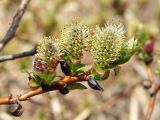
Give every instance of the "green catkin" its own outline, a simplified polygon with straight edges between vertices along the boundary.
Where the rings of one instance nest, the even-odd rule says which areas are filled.
[[[118,59],[121,53],[121,51],[124,41],[125,38],[124,33],[124,29],[121,23],[116,23],[112,21],[104,25],[106,26],[100,28],[98,25],[96,28],[95,33],[92,37],[91,48],[91,50],[90,50],[93,57],[97,66],[102,67],[111,65],[112,63]]]
[[[85,42],[88,40],[90,35],[89,34],[89,29],[85,26],[80,24],[78,21],[74,20],[71,24],[66,25],[62,31],[60,38],[59,44],[59,48],[60,54],[65,54],[72,58],[76,60],[79,60],[80,56],[81,58],[82,52],[85,46]]]
[[[37,70],[45,72],[49,72],[54,71],[58,63],[58,59],[60,59],[60,55],[63,59],[63,56],[67,56],[69,60],[69,58],[76,59],[74,60],[79,60],[82,54],[83,51],[87,46],[90,50],[91,54],[93,57],[96,65],[102,68],[108,66],[109,66],[113,63],[120,57],[123,44],[124,44],[125,35],[124,34],[124,29],[121,23],[111,22],[108,23],[103,27],[96,26],[95,33],[91,36],[89,28],[85,26],[80,24],[78,21],[74,20],[71,24],[66,25],[62,31],[59,39],[55,40],[53,38],[49,37],[45,37],[41,40],[40,41],[37,48],[37,53],[35,56],[34,66],[35,70]]]
[[[52,37],[45,37],[43,38],[42,38],[38,44],[37,49],[37,54],[35,55],[34,66],[34,70],[37,71],[43,72],[46,73],[50,73],[54,72],[56,67],[58,63],[59,56],[57,54],[57,49],[55,45],[55,42]]]

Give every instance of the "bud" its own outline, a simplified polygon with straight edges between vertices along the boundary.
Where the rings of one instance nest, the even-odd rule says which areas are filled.
[[[98,26],[97,25],[96,31],[92,39],[91,48],[91,53],[95,61],[96,65],[102,68],[110,65],[118,59],[121,54],[121,50],[124,42],[125,37],[124,34],[124,29],[122,25],[123,24],[112,22],[108,22],[110,23],[105,24],[105,26],[101,28]]]
[[[154,41],[152,40],[148,40],[145,44],[143,49],[144,49],[145,52],[149,54],[151,54],[153,52],[154,46]]]
[[[71,71],[66,61],[60,61],[60,63],[61,69],[64,74],[69,76],[70,74],[71,76]]]
[[[12,115],[17,117],[21,116],[24,110],[23,109],[22,105],[21,104],[17,102],[18,103],[16,103],[9,105],[8,112]]]
[[[41,81],[41,88],[46,92],[48,92],[49,91],[51,86],[48,84],[47,84],[43,81]]]
[[[67,55],[76,60],[77,60],[82,56],[82,52],[85,46],[85,40],[86,42],[89,36],[89,30],[86,26],[82,25],[77,21],[76,20],[74,21],[70,24],[66,25],[62,31],[60,41],[59,47],[60,53]]]
[[[59,92],[64,95],[68,94],[69,92],[69,88],[68,90],[67,85],[64,85],[63,87],[59,89]]]
[[[90,76],[87,82],[88,82],[88,84],[92,89],[97,90],[103,91],[103,88],[101,87],[93,76]]]

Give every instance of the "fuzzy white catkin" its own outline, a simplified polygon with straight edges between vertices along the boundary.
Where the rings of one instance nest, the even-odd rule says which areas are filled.
[[[93,57],[96,63],[96,65],[101,67],[108,66],[118,59],[121,53],[120,54],[123,45],[124,43],[125,38],[124,33],[124,29],[121,23],[116,23],[112,21],[113,22],[106,23],[104,27],[101,27],[97,26],[95,32],[95,33],[92,38],[91,46],[91,50],[90,50]]]

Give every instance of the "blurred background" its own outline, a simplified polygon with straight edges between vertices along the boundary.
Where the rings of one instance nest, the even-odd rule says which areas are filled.
[[[160,47],[160,0],[31,0],[27,9],[21,21],[15,37],[0,54],[3,55],[23,52],[32,49],[37,42],[44,36],[58,36],[60,31],[66,23],[68,23],[75,18],[79,18],[85,25],[93,27],[96,25],[103,25],[107,20],[112,19],[122,22],[125,26],[127,39],[137,35],[137,31],[142,28],[146,31],[149,39],[154,39],[156,47]],[[11,116],[6,112],[8,106],[0,106],[0,120],[30,120],[28,119],[37,120],[143,120],[147,107],[148,102],[150,97],[147,92],[143,87],[142,83],[147,77],[143,63],[139,62],[135,56],[126,64],[122,65],[119,74],[115,76],[114,73],[111,73],[109,79],[103,82],[99,82],[104,89],[103,93],[91,89],[81,90],[75,90],[64,96],[57,92],[52,92],[34,97],[27,101],[23,102],[24,112],[22,116],[18,118]],[[0,63],[0,96],[6,96],[11,94],[16,95],[26,92],[28,89],[28,76],[24,71],[32,69],[32,62],[33,56],[21,59]],[[11,24],[14,15],[20,4],[20,0],[0,0],[0,38],[1,40]],[[158,96],[155,108],[153,113],[152,120],[160,120],[160,96]],[[89,62],[88,58],[85,59]]]

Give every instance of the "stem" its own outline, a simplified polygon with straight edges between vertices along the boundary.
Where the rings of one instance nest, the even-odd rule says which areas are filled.
[[[152,73],[151,65],[149,63],[146,67],[147,74],[148,76],[148,80],[152,82],[153,84],[154,80],[154,77]]]
[[[6,55],[0,56],[0,62],[2,62],[16,59],[25,57],[32,56],[36,53],[36,48],[34,48],[31,50],[20,53],[16,54]]]
[[[9,96],[2,98],[0,98],[0,105],[5,104],[12,104],[18,101],[25,101],[34,96],[44,93],[51,91],[59,90],[61,88],[65,85],[68,85],[72,83],[77,82],[85,81],[87,80],[87,76],[90,74],[93,69],[92,66],[90,69],[83,74],[79,76],[65,76],[62,80],[55,84],[51,86],[49,91],[45,91],[40,87],[35,90],[32,90],[25,93],[21,95],[16,96],[16,97]]]
[[[152,96],[148,104],[148,107],[146,115],[146,120],[150,120],[154,109],[156,99],[156,95]]]
[[[16,32],[18,27],[21,20],[28,5],[30,1],[31,0],[21,0],[21,1],[20,5],[17,11],[16,12],[16,13],[13,18],[11,25],[6,33],[4,37],[0,42],[0,51],[2,51],[6,45],[10,42],[13,37],[15,37]]]
[[[153,112],[156,100],[157,90],[158,92],[160,85],[159,87],[159,83],[158,85],[154,79],[154,77],[152,71],[151,66],[149,63],[146,67],[147,74],[148,76],[148,80],[151,81],[152,85],[151,90],[151,98],[148,104],[147,112],[145,116],[146,118],[146,120],[150,120]]]

